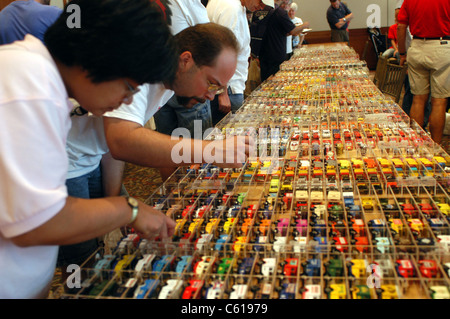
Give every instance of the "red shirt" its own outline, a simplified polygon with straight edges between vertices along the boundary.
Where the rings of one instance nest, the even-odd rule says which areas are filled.
[[[450,36],[450,0],[405,0],[399,13],[397,18],[399,24],[409,25],[411,34],[419,37],[430,38],[446,36]]]
[[[397,36],[397,24],[393,24],[395,25],[391,25],[388,32],[388,39],[393,40],[396,44],[398,43]]]

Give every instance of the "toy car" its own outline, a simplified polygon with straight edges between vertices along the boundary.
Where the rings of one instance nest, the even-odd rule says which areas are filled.
[[[196,263],[194,266],[194,273],[199,276],[200,276],[206,272],[209,268],[214,266],[215,261],[215,257],[211,256],[202,256],[200,261],[196,262]]]
[[[241,285],[233,285],[232,289],[233,289],[229,296],[229,299],[245,299],[247,294],[248,286],[244,284],[239,284]]]
[[[145,281],[142,285],[138,286],[133,297],[137,299],[150,298],[154,297],[156,293],[159,286],[159,280],[151,279],[147,279],[149,280],[145,280]]]
[[[327,287],[325,288],[325,292],[328,296],[329,299],[346,299],[347,295],[346,291],[346,287],[345,284],[339,283],[341,284],[331,284]]]
[[[316,285],[312,284],[313,285],[306,285],[301,289],[302,293],[302,299],[321,299],[321,291],[322,289],[320,285]]]
[[[321,260],[317,258],[311,258],[301,264],[303,269],[303,275],[310,276],[308,277],[313,277],[320,276],[321,272]]]
[[[185,289],[182,295],[182,299],[200,299],[201,297],[201,292],[200,292],[204,284],[204,280],[197,280],[193,279],[189,281],[189,286],[185,288]]]
[[[398,275],[404,278],[410,278],[415,276],[415,269],[411,261],[407,259],[398,259],[400,260],[396,260],[396,268]]]
[[[255,259],[254,257],[246,257],[239,263],[238,270],[238,274],[244,275],[245,274],[250,274],[251,271],[253,267]]]
[[[265,277],[271,277],[274,273],[276,271],[277,263],[276,258],[263,258],[263,263],[261,267],[261,274]]]
[[[379,299],[399,299],[400,295],[400,290],[398,286],[397,285],[389,284],[382,284],[381,287],[376,289],[376,293],[377,293]]]
[[[296,283],[284,283],[281,288],[279,294],[279,299],[295,299],[296,295]]]
[[[298,258],[287,258],[284,263],[285,264],[283,270],[284,275],[289,276],[296,276],[298,269],[299,263]]]
[[[450,295],[449,288],[445,286],[430,286],[429,289],[432,299],[450,299]]]
[[[163,256],[153,264],[152,271],[155,272],[167,271],[171,271],[172,269],[173,263],[175,259],[175,256],[171,255],[165,255]]]
[[[170,298],[175,299],[179,299],[181,295],[181,293],[183,289],[183,284],[184,284],[183,280],[177,279],[168,279],[165,286],[161,288],[160,292],[158,296],[158,299],[166,299]]]
[[[418,261],[420,274],[421,273],[425,278],[435,278],[439,272],[437,263],[433,260],[427,259],[425,260],[420,260]]]
[[[208,299],[218,299],[221,295],[223,291],[224,287],[224,282],[220,280],[215,280],[214,282],[207,287],[206,286],[205,294],[205,298]]]

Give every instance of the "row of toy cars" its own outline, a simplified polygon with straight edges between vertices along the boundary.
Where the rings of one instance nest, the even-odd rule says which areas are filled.
[[[195,250],[181,249],[174,244],[141,240],[134,234],[129,234],[120,241],[114,251],[108,254],[101,250],[87,262],[81,271],[82,282],[79,286],[68,289],[68,284],[61,288],[61,298],[130,298],[141,299],[145,298],[160,299],[172,298],[179,299],[214,299],[218,298],[239,299],[275,299],[364,299],[377,298],[390,299],[407,297],[409,286],[413,283],[419,286],[423,295],[429,298],[449,298],[449,279],[450,263],[449,255],[442,256],[442,262],[434,257],[425,254],[415,258],[410,255],[385,254],[377,255],[372,259],[369,255],[336,253],[335,254],[232,252],[223,253],[212,251],[205,255]]]

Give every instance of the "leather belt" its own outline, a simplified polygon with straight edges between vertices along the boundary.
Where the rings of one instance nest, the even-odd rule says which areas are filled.
[[[431,40],[450,40],[450,36],[437,37],[429,38],[414,36],[413,35],[413,39]]]

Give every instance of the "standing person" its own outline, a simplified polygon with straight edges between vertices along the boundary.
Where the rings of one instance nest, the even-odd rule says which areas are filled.
[[[450,2],[446,0],[405,0],[398,15],[398,43],[401,65],[408,61],[408,72],[413,100],[410,113],[410,117],[423,127],[426,103],[431,94],[431,113],[429,117],[429,128],[432,139],[437,143],[441,143],[445,122],[445,117],[447,105],[447,99],[450,95],[450,87],[449,83],[450,75]],[[410,48],[406,52],[405,40],[408,26],[413,37]]]
[[[348,24],[353,18],[353,14],[348,8],[348,7],[339,0],[330,0],[330,5],[327,11],[326,15],[328,23],[331,29],[331,42],[349,42]]]
[[[296,14],[298,10],[298,6],[296,3],[292,3],[288,11],[288,14],[292,22],[297,26],[303,24],[303,23],[302,19],[296,16]],[[291,37],[292,43],[292,48],[294,49],[298,47],[302,44],[305,37],[304,33],[299,34],[301,35],[292,36],[288,36],[288,40],[289,42],[289,37]]]
[[[241,49],[238,56],[238,62],[235,74],[229,82],[226,90],[217,96],[211,103],[211,108],[213,124],[214,126],[230,111],[234,113],[242,106],[244,99],[245,84],[247,80],[248,74],[249,60],[251,51],[250,46],[250,31],[246,11],[252,12],[263,9],[264,5],[262,0],[210,0],[207,6],[207,11],[210,21],[227,27],[232,30],[238,40]]]
[[[210,100],[195,103],[194,105],[181,105],[175,95],[167,102],[165,106],[155,113],[154,118],[157,131],[170,136],[175,129],[180,128],[185,128],[189,130],[191,137],[201,139],[205,131],[213,126],[212,121],[210,104]],[[169,0],[168,6],[172,12],[172,15],[170,27],[173,35],[175,35],[186,28],[197,24],[210,23],[206,9],[200,0]],[[162,168],[160,171],[163,176],[168,176],[173,168],[168,168],[167,172]],[[193,123],[199,123],[201,120],[201,126],[197,129]]]
[[[0,11],[0,45],[4,44],[8,44],[18,40],[23,40],[26,34],[30,34],[42,41],[43,41],[45,31],[53,24],[62,12],[62,9],[49,5],[50,0],[19,0],[11,3]]]
[[[279,71],[280,65],[282,62],[286,60],[286,39],[287,35],[296,35],[301,34],[302,30],[309,27],[309,23],[305,21],[302,25],[296,26],[290,19],[286,10],[285,9],[289,2],[289,0],[279,0],[275,2],[276,8],[265,17],[266,28],[261,45],[259,55],[261,71],[261,81],[265,81],[269,77]]]
[[[70,114],[73,106],[69,101],[69,97],[74,98],[88,111],[99,116],[120,106],[122,102],[131,103],[137,85],[171,77],[176,67],[176,45],[157,5],[147,0],[71,0],[70,5],[76,7],[81,21],[81,28],[69,28],[66,24],[72,13],[66,8],[56,21],[47,31],[44,38],[45,45],[32,35],[27,35],[24,40],[0,47],[0,165],[2,173],[0,184],[0,298],[46,298],[54,273],[59,245],[76,243],[100,236],[129,223],[144,239],[158,236],[165,238],[173,235],[175,222],[162,213],[132,198],[116,197],[88,200],[68,196],[65,184],[67,169],[66,137],[70,127]]]
[[[410,85],[408,71],[405,76],[404,85],[404,94],[401,107],[406,114],[410,117],[411,105],[412,107],[413,96]],[[431,95],[427,101],[424,114],[424,122],[423,127],[427,127],[430,113],[431,113]],[[411,44],[412,38],[409,27],[408,25],[405,32],[405,52],[407,52]],[[395,9],[396,13],[396,17],[398,17],[398,12],[399,12],[404,0],[397,1]],[[398,37],[396,34],[397,38],[397,49],[398,47]],[[398,30],[398,20],[397,22],[397,28]],[[399,62],[400,60],[400,54],[399,56]],[[397,30],[396,32],[397,35]]]
[[[388,34],[388,39],[390,42],[391,46],[384,52],[383,52],[382,56],[387,59],[393,57],[397,58],[398,63],[400,61],[400,57],[398,53],[398,48],[397,29],[397,25],[398,27],[397,20],[398,13],[400,10],[400,8],[396,8],[395,11],[395,23],[389,27]]]

